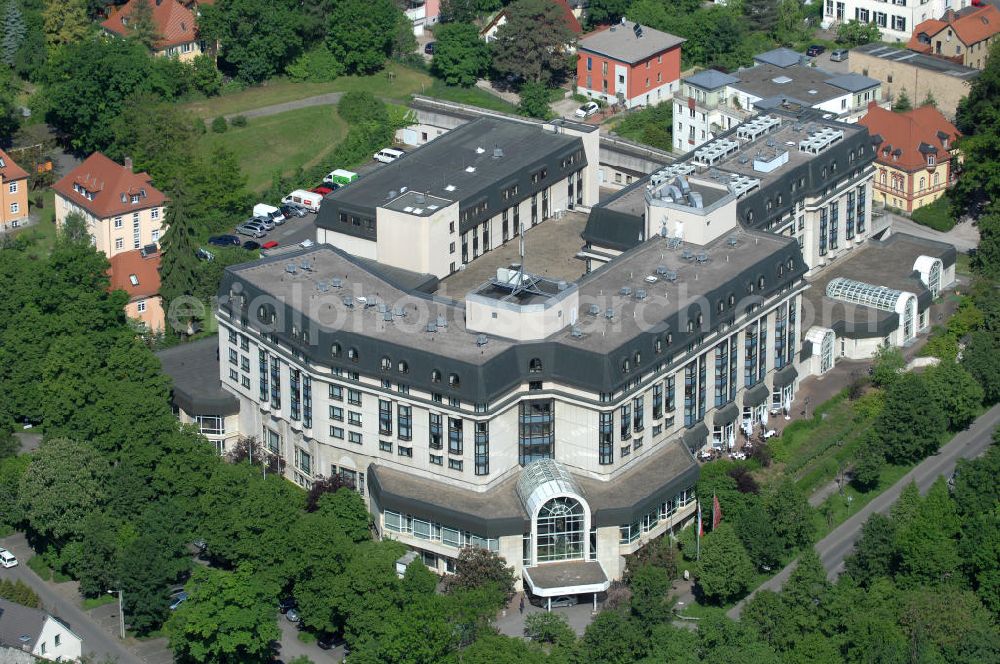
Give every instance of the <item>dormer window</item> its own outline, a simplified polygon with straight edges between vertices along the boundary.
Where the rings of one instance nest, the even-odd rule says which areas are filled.
[[[131,195],[131,203],[134,204],[138,204],[140,199],[139,195],[135,194]]]
[[[460,386],[460,379],[458,374],[453,373],[449,373],[448,383],[451,388],[456,389]]]
[[[352,347],[348,351],[347,357],[351,361],[357,363],[359,360],[359,354],[357,349]]]
[[[431,374],[431,379],[432,383],[440,383],[442,379],[442,374],[440,370],[434,369]]]
[[[380,367],[383,372],[387,372],[391,370],[392,363],[390,358],[386,356],[383,356],[380,361]]]
[[[528,366],[529,373],[542,373],[542,361],[538,358],[532,358],[529,362],[529,368]]]
[[[934,166],[936,163],[936,159],[934,155],[928,155],[927,158],[927,165],[930,166]]]
[[[129,274],[129,280],[132,286],[134,287],[139,285],[139,281],[137,275],[133,274]]]
[[[331,356],[337,358],[341,357],[342,353],[341,345],[338,343],[334,343],[331,345],[330,352]]]

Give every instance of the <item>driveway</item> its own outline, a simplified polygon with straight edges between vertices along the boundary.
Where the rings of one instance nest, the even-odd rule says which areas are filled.
[[[906,218],[886,212],[890,219],[892,231],[905,233],[919,237],[953,244],[958,252],[967,253],[978,246],[979,238],[978,228],[968,221],[960,222],[947,232],[943,232],[935,230]]]
[[[284,615],[278,614],[278,623],[281,633],[279,656],[282,661],[286,662],[301,656],[306,656],[316,664],[338,663],[343,661],[344,657],[343,645],[326,651],[319,648],[315,642],[307,644],[298,638],[299,631],[296,625],[288,621]]]
[[[844,570],[844,559],[852,552],[863,525],[874,512],[886,514],[909,482],[915,482],[923,495],[938,478],[951,476],[959,458],[971,459],[980,456],[991,444],[993,431],[1000,422],[1000,404],[992,408],[980,417],[965,431],[959,433],[936,454],[924,460],[895,484],[873,500],[815,545],[816,550],[832,581]],[[730,618],[738,619],[747,601],[761,589],[779,591],[794,569],[798,561],[793,561],[778,574],[760,586],[749,596],[731,609],[727,614]]]

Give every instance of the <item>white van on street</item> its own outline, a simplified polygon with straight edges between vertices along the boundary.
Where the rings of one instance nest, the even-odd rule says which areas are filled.
[[[253,212],[253,217],[268,218],[274,223],[278,225],[284,224],[285,217],[278,207],[262,203],[254,205]]]
[[[374,154],[373,159],[382,163],[391,163],[406,154],[401,150],[394,148],[385,148]]]
[[[293,191],[282,199],[282,203],[301,205],[311,212],[318,212],[323,199],[323,195],[318,193],[300,189]]]

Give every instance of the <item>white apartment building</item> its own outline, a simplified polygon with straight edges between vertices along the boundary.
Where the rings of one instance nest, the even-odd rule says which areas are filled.
[[[949,9],[960,9],[970,5],[969,0],[824,0],[823,20],[820,25],[826,29],[836,29],[838,25],[855,19],[863,23],[873,23],[878,26],[885,41],[907,42],[917,24],[928,19],[939,18]]]
[[[729,74],[709,69],[681,79],[680,89],[674,94],[673,131],[673,151],[683,154],[709,141],[759,112],[779,108],[810,108],[822,111],[828,117],[851,123],[856,122],[865,114],[870,103],[882,101],[882,82],[859,74],[837,75],[807,64],[808,58],[788,48],[779,48],[756,56],[754,66]]]

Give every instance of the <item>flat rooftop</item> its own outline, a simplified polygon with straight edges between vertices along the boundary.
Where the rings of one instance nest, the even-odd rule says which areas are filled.
[[[919,53],[915,51],[890,47],[876,42],[854,48],[852,51],[911,66],[964,80],[972,80],[980,74],[980,70],[967,67],[945,59]]]
[[[805,101],[812,105],[819,104],[844,95],[849,92],[856,92],[861,79],[855,78],[848,79],[817,67],[803,66],[780,67],[772,64],[761,64],[738,72],[739,81],[730,85],[735,88],[761,98],[788,97]],[[868,79],[870,84],[859,89],[878,86],[880,82],[874,79]]]
[[[575,257],[583,242],[581,236],[587,222],[587,213],[567,212],[560,218],[550,218],[534,227],[527,228],[524,234],[526,259],[524,268],[526,272],[556,281],[563,280],[574,282],[585,273],[586,264]],[[502,246],[475,259],[461,270],[443,279],[436,294],[456,299],[463,299],[465,295],[496,276],[496,270],[521,262],[518,238],[514,238]]]
[[[214,336],[197,341],[178,345],[156,353],[164,372],[173,380],[172,402],[190,415],[199,414],[229,415],[239,413],[239,402],[233,395],[223,389],[220,380],[218,341]]]
[[[355,182],[326,196],[328,200],[367,208],[388,207],[401,210],[408,206],[429,208],[427,201],[417,203],[416,194],[423,194],[427,199],[436,198],[446,202],[470,200],[482,196],[490,187],[503,186],[506,180],[515,180],[520,173],[554,152],[568,149],[580,143],[577,137],[547,130],[541,125],[494,117],[484,116],[456,128],[379,169],[361,177]]]

